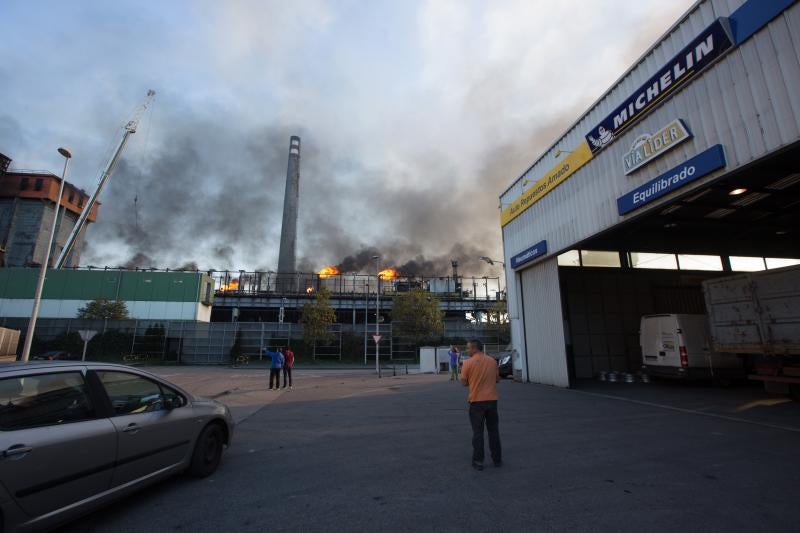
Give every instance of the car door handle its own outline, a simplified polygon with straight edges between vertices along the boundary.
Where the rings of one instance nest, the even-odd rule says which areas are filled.
[[[10,457],[21,456],[29,453],[34,449],[30,446],[22,445],[15,445],[10,447],[6,450],[1,453],[4,458]]]
[[[135,423],[131,423],[122,430],[124,432],[134,434],[138,432],[141,428],[136,424]]]

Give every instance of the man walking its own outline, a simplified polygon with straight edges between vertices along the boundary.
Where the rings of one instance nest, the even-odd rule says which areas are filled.
[[[280,375],[284,362],[284,357],[279,351],[273,352],[266,350],[266,355],[271,358],[270,374],[269,381],[269,390],[273,390],[273,380],[275,384],[274,390],[278,390],[280,387]]]
[[[288,383],[289,389],[292,389],[292,371],[295,357],[291,347],[287,346],[283,353],[284,357],[283,374],[283,388],[286,388]]]
[[[483,470],[484,450],[484,423],[488,430],[490,450],[494,465],[498,467],[502,466],[502,458],[499,431],[499,420],[497,406],[497,395],[496,384],[499,380],[499,373],[496,361],[492,358],[483,353],[483,345],[481,341],[474,339],[467,344],[467,349],[470,357],[463,365],[461,377],[461,382],[469,388],[468,400],[469,404],[469,415],[473,433],[472,443],[473,447],[472,467],[478,470]]]

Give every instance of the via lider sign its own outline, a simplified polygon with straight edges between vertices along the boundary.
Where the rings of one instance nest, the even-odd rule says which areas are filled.
[[[647,134],[641,135],[635,139],[630,151],[623,156],[623,172],[627,175],[644,166],[685,141],[689,140],[692,136],[682,119],[675,119],[660,130],[653,134]]]

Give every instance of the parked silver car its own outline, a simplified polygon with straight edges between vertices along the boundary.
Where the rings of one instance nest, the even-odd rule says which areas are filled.
[[[215,401],[198,398],[155,375],[122,365],[51,361],[0,365],[0,531],[23,531],[49,529],[170,475],[185,471],[197,477],[208,476],[216,470],[224,448],[231,443],[234,423],[228,408]]]

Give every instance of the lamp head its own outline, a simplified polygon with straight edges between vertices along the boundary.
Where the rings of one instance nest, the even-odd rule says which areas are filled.
[[[57,150],[59,154],[68,159],[70,159],[72,156],[71,152],[66,148],[60,146]]]

